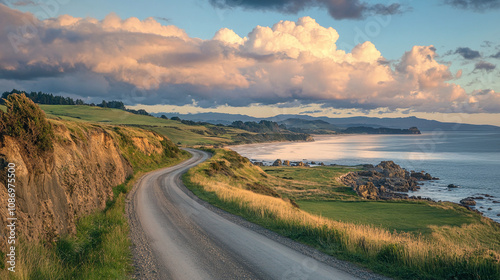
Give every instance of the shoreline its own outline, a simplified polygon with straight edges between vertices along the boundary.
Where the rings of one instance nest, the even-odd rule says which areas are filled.
[[[420,191],[420,187],[416,188],[418,189],[405,191],[390,191],[387,196],[374,199],[369,198],[365,201],[398,201],[402,200],[417,201],[430,201],[436,203],[451,203],[467,209],[468,210],[479,214],[483,217],[492,221],[499,225],[500,225],[500,221],[497,221],[485,215],[485,212],[480,211],[477,207],[451,201],[447,200],[439,200],[431,197],[415,195],[411,195]],[[316,165],[312,164],[312,162],[299,162],[300,163],[304,163],[296,165],[298,162],[286,160],[276,159],[276,161],[287,162],[295,165],[281,165],[275,167],[295,167],[299,168],[304,167],[310,167],[312,168],[320,166],[337,166],[354,167],[370,165],[372,164],[367,164],[351,166],[333,164],[325,165],[321,162]],[[352,171],[334,179],[345,184],[344,178],[357,173]],[[427,181],[431,182],[441,180],[438,178],[433,177],[432,179],[428,180],[419,181],[418,185],[420,186],[424,185]],[[259,166],[271,167],[276,165],[271,164],[265,165],[259,165],[264,162],[250,160],[254,165]],[[484,197],[493,198],[495,197],[484,193]],[[477,200],[474,197],[467,197],[462,200],[471,199]],[[356,187],[345,185],[356,191]],[[425,171],[420,172],[414,172],[421,175]],[[360,198],[364,198],[362,195],[358,194]]]
[[[474,181],[468,176],[463,179],[453,176],[454,172],[458,172],[460,176],[463,171],[455,166],[450,166],[439,162],[429,167],[425,166],[425,170],[431,172],[434,176],[442,178],[440,180],[426,181],[419,190],[406,192],[407,196],[412,196],[430,199],[437,202],[446,201],[460,205],[460,200],[468,198],[484,197],[484,199],[474,199],[477,204],[473,207],[467,206],[473,211],[477,211],[484,217],[500,223],[500,203],[500,199],[486,183],[486,188],[470,187],[471,182],[475,185],[485,186],[485,183]],[[324,159],[329,155],[327,150],[321,158],[316,157],[326,148],[324,144],[337,145],[337,143],[344,144],[359,138],[345,137],[354,135],[317,135],[313,135],[315,140],[314,145],[301,144],[305,142],[290,142],[258,143],[224,146],[227,148],[237,152],[243,156],[262,162],[268,165],[272,165],[273,161],[280,157],[283,160],[288,159],[291,161],[304,161],[310,163],[311,161],[322,162],[326,165],[337,164],[335,165],[357,166],[378,160],[377,155],[383,153],[374,148],[376,155],[371,155],[370,159],[364,158],[355,158],[349,159],[342,157],[335,159]],[[402,160],[401,157],[389,157],[393,152],[389,152],[387,156],[383,160],[392,160],[408,170],[420,170],[419,165],[424,165],[417,159],[412,159]],[[432,161],[439,157],[431,153],[425,153],[426,159]],[[477,167],[467,169],[465,173],[470,173],[477,177],[474,172]],[[451,184],[464,186],[456,189],[446,188]],[[322,147],[312,151],[315,154],[307,153],[317,144]],[[396,135],[397,139],[411,136],[415,135]],[[424,133],[416,137],[430,137],[430,134]],[[359,151],[355,150],[354,152],[363,153],[371,153],[371,151]],[[374,135],[365,135],[369,138],[378,138]],[[469,162],[469,158],[464,158],[463,162]],[[350,151],[340,154],[340,156],[348,154]],[[384,135],[384,138],[388,136],[392,137],[395,135]],[[362,137],[363,141],[368,138]],[[355,164],[344,164],[350,162]],[[332,139],[336,140],[328,142]]]

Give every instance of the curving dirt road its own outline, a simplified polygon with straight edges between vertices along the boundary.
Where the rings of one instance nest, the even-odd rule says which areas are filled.
[[[276,235],[268,231],[209,205],[199,200],[186,190],[181,181],[181,175],[189,169],[207,159],[209,154],[197,150],[187,149],[194,157],[173,167],[162,169],[149,173],[140,179],[130,194],[127,208],[131,229],[131,237],[134,244],[133,251],[136,270],[135,277],[139,279],[178,279],[182,280],[211,279],[325,279],[385,279],[379,276],[357,269],[345,263],[334,260],[312,249]]]

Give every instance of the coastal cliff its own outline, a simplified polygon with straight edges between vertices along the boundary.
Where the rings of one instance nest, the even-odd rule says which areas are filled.
[[[50,242],[58,239],[62,235],[74,233],[76,220],[97,210],[105,209],[107,201],[113,198],[113,187],[122,183],[133,174],[135,167],[140,164],[158,164],[168,158],[174,158],[180,154],[180,150],[167,139],[153,132],[137,128],[80,123],[58,120],[51,120],[47,122],[51,132],[47,148],[39,149],[40,140],[28,141],[30,133],[36,136],[32,130],[27,129],[18,135],[5,131],[11,123],[5,123],[16,116],[3,113],[2,133],[0,141],[0,203],[4,206],[0,207],[0,242],[2,248],[6,245],[8,217],[12,216],[7,207],[9,196],[7,185],[7,166],[15,163],[15,188],[15,211],[17,237],[27,241],[45,240]],[[37,119],[28,123],[37,123]]]

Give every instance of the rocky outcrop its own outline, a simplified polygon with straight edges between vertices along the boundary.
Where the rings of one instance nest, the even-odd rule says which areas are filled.
[[[411,134],[421,134],[420,130],[416,127],[411,127],[408,129]]]
[[[460,199],[460,204],[467,206],[475,206],[476,204],[476,202],[473,197],[469,197],[465,198],[461,200]]]
[[[370,199],[375,199],[408,198],[407,194],[401,194],[401,192],[415,191],[419,189],[419,181],[425,180],[438,179],[425,172],[409,172],[393,162],[394,161],[383,161],[376,166],[370,165],[364,165],[363,170],[349,173],[339,179],[340,181],[346,185],[351,187],[362,197]]]
[[[282,162],[281,159],[276,159],[272,165],[273,166],[282,166]]]
[[[16,165],[16,179],[15,183],[16,195],[16,229],[18,237],[22,236],[26,241],[43,239],[51,241],[63,234],[75,232],[75,223],[77,219],[98,209],[104,209],[107,201],[113,197],[112,188],[124,182],[133,172],[132,162],[138,162],[137,156],[155,160],[175,154],[179,150],[175,147],[168,151],[171,141],[155,133],[136,128],[103,126],[89,124],[57,121],[51,121],[55,134],[52,149],[36,156],[23,152],[22,144],[18,139],[5,135],[0,143],[0,161],[3,165],[0,169],[0,205],[7,205],[8,194],[6,186],[7,176],[5,165],[10,162]],[[6,244],[7,207],[0,207],[0,244]]]
[[[411,177],[415,178],[415,179],[420,181],[425,180],[439,180],[439,178],[433,177],[428,173],[423,172],[425,171],[417,172],[412,171],[410,174]]]
[[[376,188],[372,182],[367,182],[366,185],[363,185],[355,186],[354,189],[361,197],[368,199],[377,199],[379,196],[379,190],[377,187]]]

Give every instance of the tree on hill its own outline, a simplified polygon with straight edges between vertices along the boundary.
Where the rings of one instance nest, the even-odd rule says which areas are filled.
[[[7,92],[7,91],[2,94],[2,99],[0,102],[1,104],[5,104],[5,100],[11,95],[16,94],[25,94],[26,97],[30,99],[34,102],[39,104],[60,105],[75,105],[80,102],[83,106],[83,101],[79,99],[76,101],[69,97],[57,96],[50,94],[44,93],[40,91],[35,93],[34,91],[29,93],[15,89],[11,90],[13,91]]]
[[[146,110],[142,109],[137,110],[131,109],[125,109],[125,111],[129,112],[134,114],[141,115],[151,116],[151,114],[149,114]]]
[[[120,101],[107,101],[103,100],[98,106],[100,107],[107,108],[113,108],[117,109],[126,110],[124,103]]]

